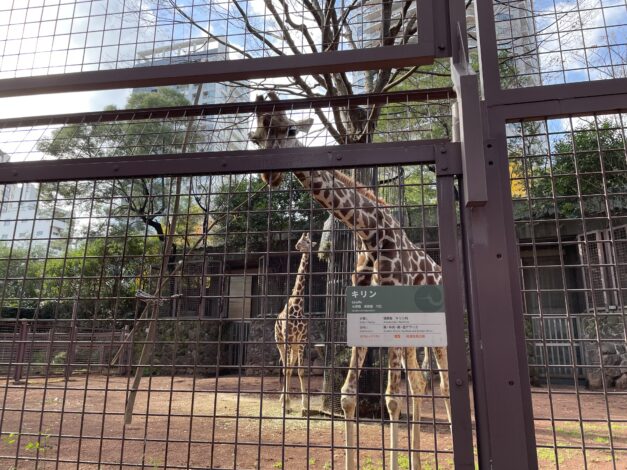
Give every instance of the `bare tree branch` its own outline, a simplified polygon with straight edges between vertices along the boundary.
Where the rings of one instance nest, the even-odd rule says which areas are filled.
[[[252,58],[252,55],[248,53],[242,49],[223,39],[219,36],[213,34],[197,22],[185,12],[182,8],[177,5],[176,0],[167,0],[171,6],[193,26],[201,31],[206,34],[207,38],[214,40],[220,44],[236,52],[247,58]]]

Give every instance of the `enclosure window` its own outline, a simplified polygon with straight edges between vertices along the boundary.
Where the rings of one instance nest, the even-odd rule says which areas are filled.
[[[625,271],[627,264],[627,253],[625,249],[627,226],[617,227],[617,228],[591,232],[578,236],[580,242],[579,249],[584,267],[586,287],[590,292],[586,297],[588,311],[594,311],[598,309],[609,311],[615,311],[627,303],[627,286],[625,286]]]

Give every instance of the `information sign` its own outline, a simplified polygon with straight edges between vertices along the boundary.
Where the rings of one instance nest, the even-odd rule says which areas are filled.
[[[348,287],[346,291],[347,319],[347,342],[349,346],[384,347],[434,347],[447,345],[443,286],[426,285],[428,286],[386,286]]]

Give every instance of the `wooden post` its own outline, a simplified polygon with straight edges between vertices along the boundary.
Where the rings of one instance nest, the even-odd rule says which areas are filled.
[[[125,375],[130,374],[132,369],[133,349],[132,333],[130,330],[128,324],[125,327],[124,339],[125,337],[125,352],[126,356],[124,373]]]
[[[130,392],[125,411],[125,424],[128,425],[132,424],[134,406],[141,379],[143,374],[144,368],[151,357],[157,336],[157,322],[159,307],[159,302],[153,302],[152,305],[153,313],[149,324],[145,342],[143,346],[139,361],[135,371],[135,375],[130,390]]]
[[[106,346],[103,341],[103,344],[98,345],[98,364],[100,373],[102,373],[107,370],[107,366],[105,363],[106,350]],[[92,336],[92,341],[94,340],[94,336]],[[95,336],[96,339],[99,336]],[[98,335],[98,333],[95,334]]]
[[[73,304],[72,316],[70,328],[69,341],[66,358],[65,375],[65,381],[67,382],[72,374],[72,370],[75,357],[76,337],[76,325],[78,305],[78,300],[75,300]]]
[[[25,319],[20,322],[18,337],[17,353],[16,355],[14,375],[14,383],[19,384],[22,378],[23,364],[25,361],[27,341],[28,341],[29,327],[28,323]]]
[[[128,329],[128,325],[125,325],[123,330],[120,333],[119,339],[120,343],[120,347],[121,351],[120,358],[117,369],[118,371],[118,375],[122,375],[125,374],[126,360],[127,360],[126,355],[126,351],[127,349],[125,343],[127,337]]]
[[[46,353],[45,359],[46,365],[46,370],[49,370],[53,357],[53,348],[54,334],[53,330],[54,326],[52,328],[48,330],[48,335]]]

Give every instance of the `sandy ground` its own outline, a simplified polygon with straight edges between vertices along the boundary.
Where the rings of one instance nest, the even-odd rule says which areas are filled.
[[[132,424],[124,426],[123,417],[128,385],[126,377],[76,376],[66,384],[61,378],[49,379],[46,388],[44,379],[30,379],[27,384],[6,383],[0,391],[1,411],[0,469],[61,468],[100,469],[129,468],[296,469],[343,469],[344,424],[342,418],[313,414],[302,418],[298,393],[292,399],[293,412],[285,414],[278,400],[279,381],[277,377],[227,377],[194,379],[190,377],[145,377],[138,395]],[[578,396],[572,387],[554,388],[549,396],[546,388],[534,388],[534,412],[540,467],[571,469],[627,469],[627,449],[627,432],[627,396],[609,393],[607,402],[602,394],[591,394],[581,388]],[[425,470],[453,468],[452,443],[447,424],[433,425],[434,416],[438,423],[447,422],[443,399],[424,399],[421,414],[421,462]],[[389,426],[377,421],[362,420],[359,424],[359,469],[378,470],[389,466],[380,448],[389,446]],[[320,409],[321,378],[312,376],[309,409]],[[401,423],[399,446],[407,448],[407,424]],[[400,470],[409,468],[408,453],[400,452]],[[579,416],[591,421],[580,424]]]

